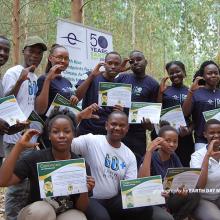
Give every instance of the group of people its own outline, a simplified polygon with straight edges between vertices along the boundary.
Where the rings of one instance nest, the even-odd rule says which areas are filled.
[[[197,185],[199,189],[219,189],[220,176],[218,172],[220,155],[220,122],[214,118],[206,122],[202,112],[220,108],[220,91],[218,87],[220,79],[220,71],[218,65],[213,61],[205,61],[196,73],[192,84],[189,88],[183,84],[187,73],[184,64],[179,61],[172,61],[166,64],[167,75],[162,80],[160,84],[152,77],[146,73],[147,60],[141,51],[135,50],[130,53],[128,58],[123,61],[119,53],[113,51],[106,54],[104,62],[100,63],[91,71],[87,73],[88,77],[74,85],[61,74],[69,65],[69,52],[63,45],[55,44],[49,50],[48,63],[44,74],[37,78],[35,70],[39,65],[47,46],[39,36],[27,37],[22,51],[24,58],[24,64],[12,67],[6,71],[0,84],[0,97],[14,95],[23,113],[28,117],[34,109],[45,122],[44,132],[40,134],[37,130],[29,129],[22,136],[22,131],[28,124],[24,122],[18,122],[14,130],[9,132],[9,125],[2,117],[0,121],[0,157],[5,159],[0,169],[0,186],[8,186],[5,201],[5,212],[7,220],[46,220],[65,219],[111,220],[128,219],[179,220],[191,216],[195,219],[202,220],[220,219],[220,194],[214,193],[190,193],[180,186],[180,190],[176,193],[162,193],[166,200],[166,204],[162,206],[151,206],[128,209],[123,209],[120,191],[120,180],[159,175],[164,179],[168,168],[186,167],[201,168],[201,172]],[[149,119],[143,119],[141,124],[128,124],[128,109],[118,105],[111,107],[98,106],[98,91],[100,82],[110,82],[132,84],[131,102],[161,102],[163,109],[181,104],[187,126],[182,126],[177,130],[168,124],[161,125],[158,135],[154,130]],[[37,162],[74,159],[80,157],[85,158],[87,165],[87,183],[88,193],[84,193],[62,197],[54,197],[44,200],[40,198],[37,170]],[[82,111],[76,115],[68,111],[54,110],[49,117],[45,115],[57,93],[68,99],[73,107],[82,99]],[[5,36],[0,36],[0,66],[4,65],[8,60],[10,48],[10,42]],[[42,137],[44,149],[35,147],[40,145],[30,141],[35,134]],[[146,139],[146,130],[151,130],[152,141]],[[104,71],[100,70],[103,65]],[[131,71],[127,72],[128,66]]]

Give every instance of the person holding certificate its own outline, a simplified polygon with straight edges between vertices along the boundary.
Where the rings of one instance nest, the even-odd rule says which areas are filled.
[[[19,158],[22,151],[27,148],[33,148],[38,145],[30,142],[31,138],[39,133],[38,131],[33,129],[27,130],[14,147],[0,169],[0,186],[4,187],[17,184],[26,178],[29,178],[30,182],[29,204],[20,211],[17,220],[65,220],[70,219],[83,220],[87,219],[83,213],[87,208],[89,200],[87,192],[83,193],[59,197],[52,197],[43,201],[41,199],[38,178],[37,163],[41,162],[66,160],[78,158],[75,154],[71,153],[70,149],[73,138],[74,138],[76,121],[75,123],[66,115],[58,114],[51,119],[48,128],[49,137],[52,147],[44,150],[36,150],[34,149],[29,153]],[[87,183],[88,191],[92,190],[95,184],[93,177],[87,177]],[[52,186],[48,181],[44,188],[48,191],[52,190]]]
[[[184,102],[182,107],[185,117],[192,115],[192,120],[194,124],[195,151],[196,150],[200,149],[206,146],[207,141],[203,134],[204,131],[205,121],[203,114],[203,112],[215,109],[220,108],[220,90],[218,86],[220,79],[220,71],[219,67],[215,62],[210,60],[211,61],[206,61],[202,63],[199,69],[196,74],[197,77],[195,79],[188,92],[187,97]]]
[[[82,155],[86,160],[90,167],[92,175],[95,179],[96,185],[93,191],[93,197],[90,201],[89,207],[86,213],[89,220],[122,220],[120,219],[129,220],[134,220],[135,218],[139,220],[151,219],[152,213],[152,206],[128,209],[122,209],[122,199],[119,193],[120,189],[120,180],[127,179],[137,179],[137,165],[135,156],[130,149],[121,142],[122,139],[126,134],[128,130],[128,117],[123,111],[114,111],[109,115],[105,127],[108,135],[94,135],[92,134],[82,135],[74,139],[72,143],[72,151],[76,154]]]
[[[116,78],[116,82],[121,83],[132,84],[132,91],[131,102],[156,102],[157,95],[159,87],[158,83],[155,79],[148,75],[146,73],[147,60],[145,58],[144,54],[140,51],[135,50],[130,53],[129,62],[131,67],[132,73],[125,73],[121,74]],[[134,153],[137,159],[138,165],[145,152],[146,144],[146,129],[144,128],[152,129],[151,123],[147,121],[143,120],[145,127],[140,124],[130,124],[128,133],[127,134],[123,141]]]
[[[78,99],[74,94],[73,87],[70,81],[62,76],[61,73],[66,70],[69,64],[69,54],[67,49],[63,46],[58,44],[55,44],[51,47],[49,55],[46,69],[46,73],[38,78],[37,82],[38,90],[36,95],[35,106],[35,110],[45,121],[46,117],[45,115],[55,97],[57,93],[69,100],[72,105],[76,105],[78,103]]]
[[[210,119],[205,125],[204,137],[206,138],[208,142],[207,146],[197,151],[192,154],[190,163],[190,167],[195,168],[201,168],[201,173],[197,184],[197,188],[201,190],[202,193],[200,202],[194,213],[193,217],[200,220],[216,219],[220,219],[220,162],[219,164],[220,158],[220,122],[215,119]]]
[[[169,125],[165,125],[159,130],[158,137],[151,142],[151,144],[147,147],[145,156],[144,157],[143,162],[140,167],[138,177],[145,177],[157,175],[161,175],[163,180],[165,176],[168,168],[172,168],[183,167],[178,157],[175,152],[178,146],[178,134],[177,130]],[[180,188],[175,194],[163,193],[166,199],[167,198],[166,202],[167,206],[170,210],[173,215],[175,220],[182,220],[189,216],[194,210],[197,206],[200,198],[198,194],[189,194],[187,190],[184,189],[184,186],[179,186]],[[163,210],[159,210],[154,214],[159,215],[154,219],[164,219],[163,215],[164,215]],[[159,209],[159,207],[156,208]]]
[[[95,67],[93,71],[89,72],[87,79],[79,81],[76,86],[77,87],[76,94],[79,100],[82,100],[82,109],[84,109],[93,103],[98,103],[98,99],[99,85],[100,82],[115,82],[115,77],[121,72],[123,67],[123,63],[121,57],[119,53],[113,51],[106,54],[104,63],[100,63]],[[115,108],[120,110],[124,109],[118,105],[114,107],[110,107],[106,106],[101,107],[97,113],[99,117],[99,120],[94,119],[90,119],[84,120],[80,123],[79,128],[79,134],[82,135],[90,133],[95,134],[106,134],[105,123],[109,115]],[[102,67],[104,67],[104,71],[99,70]],[[103,103],[107,101],[103,99]]]
[[[172,61],[168,63],[167,63],[165,68],[168,74],[168,77],[163,78],[161,82],[157,100],[158,102],[162,102],[162,107],[163,109],[168,108],[173,106],[182,105],[184,101],[186,98],[188,91],[188,87],[185,86],[183,82],[184,78],[186,77],[186,73],[185,66],[182,62],[178,61]],[[184,119],[186,120],[187,125],[186,127],[182,126],[179,129],[179,140],[178,147],[176,151],[176,153],[179,157],[183,166],[188,167],[191,155],[194,151],[194,143],[192,135],[192,132],[193,126],[189,119],[189,118]],[[171,86],[166,85],[166,83],[169,78],[172,83]]]

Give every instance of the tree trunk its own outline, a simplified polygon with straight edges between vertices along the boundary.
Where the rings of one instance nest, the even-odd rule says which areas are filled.
[[[76,22],[82,23],[83,21],[83,13],[82,8],[83,4],[83,0],[71,0],[71,19]]]
[[[136,35],[136,23],[135,19],[136,15],[136,8],[135,1],[133,1],[132,6],[132,47],[133,51],[135,49]]]
[[[20,6],[20,0],[14,0],[13,3],[13,8],[12,25],[13,43],[13,52],[12,50],[13,65],[17,65],[19,62],[19,50],[20,46],[19,37],[20,33],[19,26],[20,20],[19,22],[20,16],[19,8]]]

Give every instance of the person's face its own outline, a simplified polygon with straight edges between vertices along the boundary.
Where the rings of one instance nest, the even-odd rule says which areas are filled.
[[[105,127],[107,131],[107,135],[111,141],[121,141],[121,139],[125,136],[128,131],[128,121],[127,117],[119,114],[115,114],[111,116],[106,123]]]
[[[29,46],[24,49],[23,51],[25,66],[28,67],[34,65],[36,68],[39,65],[43,57],[43,52],[44,52],[41,46],[39,45],[32,45],[34,46]]]
[[[105,70],[108,76],[110,76],[112,78],[116,77],[120,71],[121,67],[121,59],[119,55],[115,54],[110,54],[106,57],[105,61],[106,65],[105,66]]]
[[[217,86],[218,83],[220,79],[220,74],[218,69],[216,65],[212,64],[210,64],[205,67],[203,77],[206,82],[206,84],[210,85],[211,86]]]
[[[8,41],[4,39],[0,38],[0,66],[2,66],[8,61],[10,49],[10,46]]]
[[[218,124],[212,124],[208,126],[206,131],[204,132],[204,136],[207,140],[209,144],[212,140],[216,140],[215,146],[219,146],[220,144],[220,125]]]
[[[69,120],[65,118],[57,118],[53,123],[51,127],[51,129],[49,133],[49,139],[51,142],[53,150],[54,149],[59,152],[62,152],[70,150],[71,145],[74,135],[73,130],[71,126],[71,124]]]
[[[170,154],[174,153],[178,146],[178,134],[176,132],[172,131],[165,131],[162,137],[164,138],[164,142],[161,145],[161,150],[168,154]]]
[[[139,75],[145,73],[145,69],[147,65],[147,62],[143,54],[139,52],[135,52],[131,54],[129,64],[130,62],[131,68],[131,70],[135,73],[133,74]]]
[[[169,68],[168,70],[168,74],[172,83],[175,85],[181,85],[183,82],[183,78],[184,80],[185,75],[184,71],[177,65],[176,64],[172,64]]]
[[[52,53],[49,57],[49,59],[52,65],[53,66],[58,64],[61,65],[60,70],[62,71],[66,70],[69,65],[69,55],[68,51],[64,48],[63,47],[59,47],[54,50],[53,55]]]

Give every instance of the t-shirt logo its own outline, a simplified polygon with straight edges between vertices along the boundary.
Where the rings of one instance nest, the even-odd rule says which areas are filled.
[[[214,101],[210,99],[207,101],[211,106],[213,104],[214,102]]]
[[[140,96],[141,92],[142,92],[142,88],[137,86],[134,86],[133,89],[132,93],[135,95]]]

